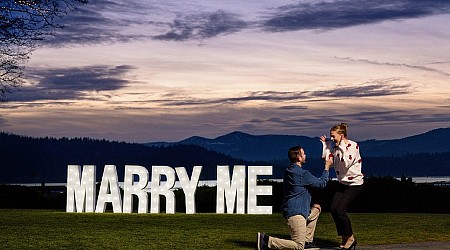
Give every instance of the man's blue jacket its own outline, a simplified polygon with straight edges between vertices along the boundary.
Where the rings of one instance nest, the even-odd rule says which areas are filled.
[[[313,176],[309,171],[304,169],[296,164],[292,164],[285,170],[284,179],[284,198],[283,203],[281,208],[282,210],[283,217],[287,219],[288,218],[295,215],[302,215],[307,219],[310,213],[311,203],[311,195],[308,189],[311,187],[324,188],[327,184],[329,175],[329,171],[324,170],[320,178]]]

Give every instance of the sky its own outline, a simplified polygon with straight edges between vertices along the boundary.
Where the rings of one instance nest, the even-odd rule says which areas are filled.
[[[211,139],[237,130],[254,135],[274,134],[316,136],[329,133],[331,126],[343,122],[349,125],[349,138],[356,140],[401,138],[426,132],[437,128],[450,127],[450,1],[440,0],[419,1],[411,0],[372,0],[317,1],[265,0],[256,1],[232,0],[222,1],[210,0],[174,1],[170,0],[92,0],[63,18],[64,29],[58,30],[55,36],[44,41],[33,53],[25,66],[26,82],[18,91],[7,96],[7,101],[0,103],[0,131],[35,137],[84,137],[131,142],[179,141],[195,135]]]

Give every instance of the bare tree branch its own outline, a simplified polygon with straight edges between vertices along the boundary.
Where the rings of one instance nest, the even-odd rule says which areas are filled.
[[[39,42],[50,36],[54,35],[54,30],[63,27],[58,24],[58,20],[66,15],[71,11],[76,10],[76,4],[85,4],[89,0],[2,0],[0,4],[0,100],[4,100],[6,94],[11,92],[22,85],[24,81],[23,74],[23,66],[29,58],[30,53],[37,47]]]

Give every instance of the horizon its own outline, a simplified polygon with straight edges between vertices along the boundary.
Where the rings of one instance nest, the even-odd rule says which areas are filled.
[[[450,176],[406,176],[407,178],[411,178],[412,182],[417,184],[421,183],[435,184],[444,183],[450,185]],[[203,180],[199,180],[197,187],[204,186],[215,187],[217,180]],[[8,183],[8,185],[17,185],[33,187],[33,186],[42,185],[42,182],[30,183]],[[45,185],[48,186],[59,186],[67,184],[66,182],[46,182]],[[182,186],[179,180],[176,180],[173,188],[178,188]],[[282,178],[278,178],[272,179],[269,178],[268,180],[277,182],[283,180]],[[123,188],[123,182],[118,181],[119,187]],[[397,180],[401,180],[403,177],[397,177],[391,176]],[[380,178],[378,177],[368,176],[370,177],[365,178]],[[334,181],[337,181],[336,177],[331,179]],[[101,181],[96,181],[99,183]],[[151,183],[151,181],[148,182]]]
[[[175,142],[194,136],[213,138],[236,131],[257,135],[279,134],[315,137],[328,133],[331,127],[342,122],[349,124],[349,138],[359,141],[374,139],[379,140],[398,139],[427,132],[437,128],[450,128],[450,26],[450,2],[435,0],[420,2],[407,0],[381,1],[340,0],[326,1],[215,1],[199,0],[187,3],[169,0],[163,2],[155,0],[105,0],[77,6],[78,10],[69,13],[59,21],[66,28],[57,30],[55,37],[47,37],[33,52],[25,66],[26,82],[16,91],[6,95],[7,101],[0,103],[0,130],[33,137],[72,138],[87,138],[140,143],[164,141]]]
[[[199,137],[213,140],[218,138],[224,136],[235,133],[241,133],[246,134],[252,136],[302,136],[312,138],[317,138],[321,136],[294,135],[290,134],[262,134],[258,135],[256,134],[252,134],[240,131],[234,131],[220,135],[216,137],[212,138],[195,135],[192,135],[178,141],[152,141],[144,142],[138,143],[140,142],[123,141],[111,140],[104,138],[79,137],[75,136],[76,137],[60,136],[62,137],[42,136],[33,136],[21,134],[14,133],[2,130],[0,133],[10,134],[11,135],[30,138],[33,139],[41,139],[47,137],[51,139],[56,139],[58,140],[63,138],[72,139],[86,139],[101,140],[105,140],[110,142],[129,143],[143,144],[152,143],[176,143],[194,137]],[[412,134],[401,138],[381,139],[374,138],[363,140],[358,140],[358,142],[371,141],[369,140],[382,141],[396,140],[421,135],[435,130],[444,129],[450,129],[450,127],[442,127],[440,128],[436,128],[417,134]]]

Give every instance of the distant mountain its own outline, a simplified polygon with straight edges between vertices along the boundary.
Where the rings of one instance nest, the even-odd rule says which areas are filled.
[[[364,155],[371,156],[401,156],[409,154],[430,153],[435,153],[450,152],[450,128],[438,128],[425,133],[400,139],[388,140],[371,140],[360,142],[361,148],[363,151]]]
[[[194,136],[176,143],[147,143],[146,146],[155,146],[180,144],[183,145],[195,145],[203,147],[207,149],[225,154],[235,158],[247,160],[259,160],[266,161],[287,159],[287,149],[293,146],[300,145],[305,148],[306,154],[313,158],[320,158],[322,148],[321,143],[318,137],[313,137],[290,135],[260,135],[256,136],[240,132],[233,132],[213,139],[209,139],[197,136]],[[450,128],[440,128],[421,134],[400,139],[388,140],[369,140],[358,142],[361,149],[361,154],[365,157],[393,156],[397,157],[409,154],[432,153],[437,153],[450,152]]]
[[[287,156],[288,148],[295,145],[302,145],[306,150],[308,157],[306,168],[316,175],[320,174],[323,168],[323,162],[320,158],[321,154],[321,144],[318,138],[312,138],[304,136],[274,135],[255,136],[239,132],[232,133],[212,139],[195,136],[177,143],[170,143],[160,142],[150,147],[142,144],[80,138],[69,139],[65,138],[33,138],[0,132],[0,183],[47,182],[65,182],[67,177],[67,165],[97,165],[97,181],[101,180],[104,165],[112,164],[117,166],[119,179],[123,180],[124,165],[142,165],[150,170],[152,165],[164,165],[172,167],[185,167],[190,174],[193,166],[199,165],[204,166],[200,178],[206,180],[215,180],[217,165],[269,165],[273,166],[273,174],[270,178],[282,178],[284,169],[288,165]],[[422,134],[401,139],[380,141],[372,140],[360,142],[363,159],[363,172],[368,176],[438,176],[450,176],[450,149],[448,145],[450,129],[438,129]]]
[[[321,151],[317,150],[322,148],[319,138],[312,138],[304,136],[282,135],[261,135],[257,136],[239,132],[234,132],[229,134],[218,137],[214,139],[208,139],[196,136],[187,139],[179,142],[181,145],[196,145],[240,159],[253,160],[278,160],[287,159],[287,150],[291,147],[297,145],[302,145],[307,153],[320,158]]]

